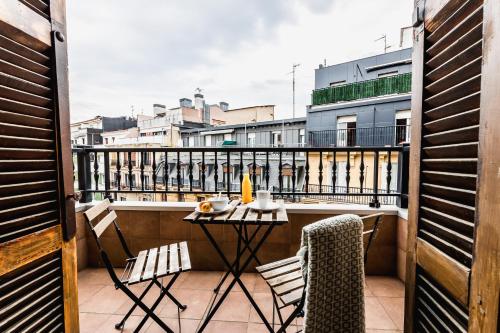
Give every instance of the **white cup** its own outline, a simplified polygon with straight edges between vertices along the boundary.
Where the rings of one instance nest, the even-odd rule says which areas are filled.
[[[256,199],[259,208],[262,209],[266,209],[270,201],[271,197],[271,195],[270,191],[264,190],[259,190],[257,191],[256,192]]]

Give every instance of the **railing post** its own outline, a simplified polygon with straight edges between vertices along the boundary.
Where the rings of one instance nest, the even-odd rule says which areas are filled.
[[[109,152],[107,151],[105,152],[104,153],[104,178],[105,194],[105,198],[108,198],[113,203],[113,199],[109,192],[110,188],[110,175],[109,156]]]
[[[397,206],[401,208],[408,208],[408,197],[409,175],[409,166],[410,144],[403,144],[403,148],[398,157],[398,191],[400,195],[397,199]]]
[[[78,188],[82,195],[79,203],[87,203],[92,201],[92,194],[87,190],[91,190],[91,180],[92,174],[89,153],[85,151],[85,148],[81,148],[83,149],[77,151],[77,156],[78,178]]]
[[[380,207],[380,203],[378,199],[378,177],[379,157],[379,151],[377,150],[375,151],[374,162],[374,185],[373,189],[374,193],[372,201],[369,205],[371,207],[378,208]]]

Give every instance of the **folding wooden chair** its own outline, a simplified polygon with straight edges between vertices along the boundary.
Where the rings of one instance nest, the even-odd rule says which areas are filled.
[[[153,312],[165,296],[171,299],[178,307],[178,311],[185,310],[187,306],[180,303],[169,291],[181,272],[191,270],[191,265],[186,241],[141,251],[136,257],[132,255],[116,220],[118,215],[110,208],[110,203],[107,199],[85,211],[84,215],[95,239],[102,259],[117,289],[121,289],[134,303],[122,320],[115,325],[115,329],[122,329],[126,321],[138,305],[146,314],[134,332],[139,332],[150,316],[163,329],[167,332],[174,332]],[[121,277],[117,276],[107,253],[100,242],[100,238],[103,233],[112,223],[127,257],[124,271]],[[148,307],[142,300],[154,284],[160,289],[160,294],[152,306]],[[138,298],[130,289],[129,286],[137,283],[149,281],[148,285]],[[158,279],[169,275],[174,275],[165,287]],[[92,222],[97,220],[104,212],[108,213],[94,225]]]
[[[305,282],[302,274],[299,256],[295,256],[257,267],[255,268],[261,276],[266,282],[270,288],[273,296],[273,317],[272,324],[274,328],[274,315],[276,310],[281,327],[277,332],[284,332],[295,318],[303,316],[303,309],[305,301]],[[383,213],[378,213],[361,217],[364,226],[363,229],[364,263],[366,266],[369,250],[377,234],[384,215]],[[285,321],[280,310],[291,305],[295,306],[294,310]]]

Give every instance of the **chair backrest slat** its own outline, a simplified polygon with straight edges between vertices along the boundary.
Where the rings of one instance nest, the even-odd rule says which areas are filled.
[[[96,225],[93,229],[97,236],[99,238],[103,232],[107,229],[110,224],[113,223],[117,216],[114,210],[112,210]]]
[[[85,211],[85,215],[90,222],[92,221],[103,212],[110,206],[110,203],[109,199],[106,199],[96,205]]]

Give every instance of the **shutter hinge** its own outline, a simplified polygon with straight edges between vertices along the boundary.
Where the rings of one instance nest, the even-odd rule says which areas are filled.
[[[421,25],[424,21],[424,20],[425,0],[419,0],[415,7],[412,18],[412,23],[413,27],[417,27]]]

